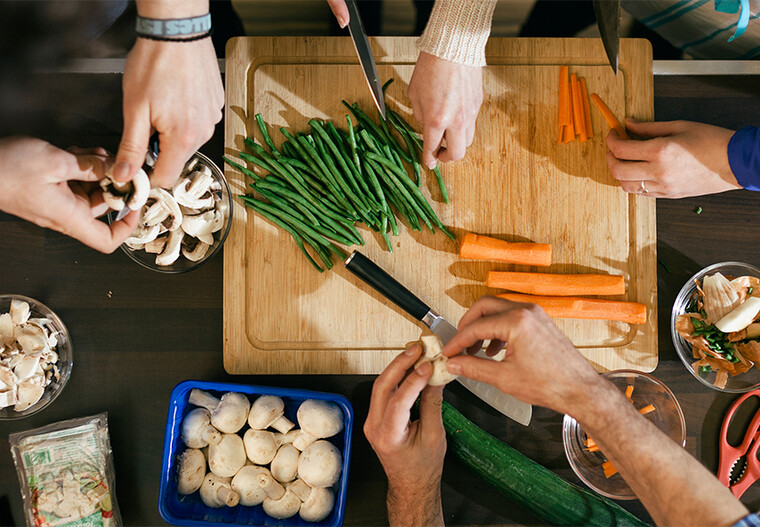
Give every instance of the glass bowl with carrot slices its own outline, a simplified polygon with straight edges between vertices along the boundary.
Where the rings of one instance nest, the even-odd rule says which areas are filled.
[[[685,446],[686,428],[683,412],[675,396],[665,384],[651,375],[633,370],[617,370],[602,374],[616,386],[631,402],[635,408],[659,429],[679,445]],[[585,484],[598,493],[609,498],[621,500],[635,499],[636,496],[614,466],[607,459],[592,437],[589,437],[573,417],[564,415],[562,434],[564,450],[569,463],[574,472]]]
[[[722,262],[707,267],[696,274],[684,285],[674,303],[671,316],[671,333],[674,346],[682,362],[695,378],[706,386],[722,392],[741,393],[760,387],[760,269],[748,264],[739,262]]]

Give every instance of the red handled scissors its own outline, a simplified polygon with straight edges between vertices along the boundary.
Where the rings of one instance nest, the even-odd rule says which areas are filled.
[[[752,484],[760,478],[760,461],[757,456],[760,445],[760,409],[755,413],[740,444],[736,446],[729,444],[727,437],[728,428],[738,408],[742,406],[749,398],[754,396],[760,398],[760,389],[756,389],[743,395],[734,402],[727,413],[722,424],[720,435],[720,444],[718,476],[719,481],[728,487],[735,497],[739,498]]]

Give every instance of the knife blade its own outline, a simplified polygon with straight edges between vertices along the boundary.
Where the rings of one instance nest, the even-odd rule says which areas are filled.
[[[159,146],[158,134],[156,131],[149,140],[149,146],[143,167],[149,175],[153,167],[158,156]],[[117,213],[115,221],[120,221],[131,212],[131,209],[126,205]],[[127,196],[126,202],[130,196]]]
[[[346,0],[346,4],[349,14],[349,20],[348,27],[354,46],[362,67],[364,75],[369,87],[375,103],[383,118],[386,119],[386,109],[382,87],[374,58],[369,41],[360,16],[355,0]]]
[[[344,264],[347,269],[366,283],[418,320],[422,322],[430,328],[432,332],[439,336],[445,346],[457,333],[457,329],[443,317],[432,310],[422,301],[371,260],[358,251],[353,251]],[[530,423],[532,412],[532,406],[517,399],[487,384],[461,377],[456,380],[481,399],[506,416],[526,426]],[[487,358],[481,349],[477,356]]]
[[[618,72],[620,31],[621,12],[620,9],[621,4],[621,0],[593,0],[593,6],[598,26],[606,54],[616,76]]]

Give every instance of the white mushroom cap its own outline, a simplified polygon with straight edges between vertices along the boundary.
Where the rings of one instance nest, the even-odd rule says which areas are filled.
[[[155,240],[159,236],[160,225],[157,224],[152,226],[143,226],[139,225],[131,235],[126,239],[124,243],[131,248],[136,250],[142,248],[146,244]]]
[[[13,324],[17,325],[21,325],[26,324],[30,316],[30,307],[28,303],[22,300],[12,299],[10,306],[10,313]]]
[[[172,195],[162,188],[155,188],[150,191],[149,199],[144,208],[140,222],[140,225],[149,226],[159,225],[161,233],[167,231],[172,231],[176,230],[180,227],[183,220],[183,215],[181,209]]]
[[[246,465],[240,469],[231,482],[232,489],[240,495],[240,504],[247,506],[255,506],[261,504],[267,496],[266,492],[258,485],[258,475],[269,471],[266,468],[255,465]]]
[[[268,497],[264,500],[263,505],[264,512],[273,518],[278,519],[283,519],[291,517],[298,513],[301,505],[300,499],[292,492],[286,491],[282,498],[275,500]]]
[[[429,380],[427,385],[435,386],[439,386],[447,384],[458,377],[448,372],[447,367],[448,357],[442,354],[442,342],[437,335],[427,335],[421,337],[424,352],[414,365],[415,369],[425,362],[430,362],[433,368],[433,374]]]
[[[306,484],[312,487],[330,487],[337,481],[341,473],[342,461],[342,456],[336,447],[330,442],[323,440],[318,440],[306,448],[302,453],[299,459],[298,468],[298,477],[302,479]]]
[[[200,238],[214,233],[221,229],[224,223],[224,215],[219,211],[214,209],[197,214],[189,215],[184,215],[182,222],[182,228],[188,235]]]
[[[298,460],[301,452],[290,444],[287,444],[280,447],[271,463],[270,469],[273,477],[278,481],[282,483],[293,481],[297,475],[298,469]]]
[[[17,401],[13,409],[18,412],[26,410],[38,402],[44,393],[44,387],[35,380],[37,377],[21,382],[18,386],[17,397]]]
[[[227,477],[220,477],[210,472],[206,475],[200,488],[200,493],[201,499],[205,505],[214,508],[218,508],[226,506],[233,507],[239,503],[239,494],[232,489],[230,484],[231,478]]]
[[[205,256],[211,246],[203,241],[199,240],[198,242],[192,250],[188,250],[184,245],[182,249],[182,254],[189,260],[194,262],[202,260]],[[191,241],[194,238],[190,238]],[[147,246],[146,249],[147,252]]]
[[[150,191],[150,181],[145,171],[140,168],[131,181],[123,183],[117,183],[112,178],[112,172],[113,168],[111,168],[100,182],[100,186],[103,191],[103,197],[105,202],[111,209],[120,210],[126,206],[133,210],[138,210],[142,208],[148,198]]]
[[[156,258],[156,264],[162,266],[168,266],[175,262],[179,257],[184,233],[180,228],[171,232],[163,250]]]
[[[174,196],[178,203],[186,207],[198,210],[212,207],[214,204],[214,198],[210,188],[214,181],[212,173],[205,165],[200,165],[202,166],[185,177],[181,177],[175,184],[172,190]]]
[[[284,417],[284,401],[279,397],[271,395],[262,395],[253,402],[249,416],[248,422],[252,429],[256,429],[263,430],[269,427],[273,427],[282,433],[286,433],[292,429],[294,425],[291,421]]]
[[[312,488],[307,500],[304,501],[300,508],[299,514],[303,520],[311,522],[318,522],[323,520],[331,513],[334,506],[335,497],[331,489],[327,488]]]
[[[331,402],[313,399],[310,399],[303,402],[299,407],[297,414],[297,419],[302,431],[295,439],[293,443],[296,448],[303,451],[308,445],[321,438],[331,437],[337,434],[343,430],[343,413],[339,406]]]
[[[179,493],[185,495],[191,494],[200,488],[206,473],[206,460],[204,455],[200,450],[191,448],[184,451],[179,460],[177,487]]]
[[[277,444],[272,432],[262,430],[248,429],[245,433],[243,439],[247,456],[254,463],[260,465],[266,465],[272,461],[277,452]]]
[[[210,443],[218,444],[221,440],[221,435],[218,430],[210,424],[210,412],[204,408],[195,408],[186,415],[182,422],[182,437],[185,444],[190,448],[202,448],[206,446]]]
[[[8,346],[13,342],[14,338],[14,326],[11,314],[9,313],[0,314],[0,346]]]
[[[244,394],[232,392],[228,392],[223,395],[219,403],[211,412],[211,424],[222,432],[230,434],[238,432],[245,424],[248,417],[250,404],[247,398]]]
[[[215,445],[210,443],[208,453],[208,461],[209,469],[215,474],[222,477],[232,477],[245,465],[246,459],[246,453],[243,441],[237,434],[223,434],[220,442]]]
[[[21,325],[17,325],[14,330],[14,336],[22,352],[31,355],[41,353],[48,350],[48,341],[46,333],[40,326],[33,324],[25,324]]]

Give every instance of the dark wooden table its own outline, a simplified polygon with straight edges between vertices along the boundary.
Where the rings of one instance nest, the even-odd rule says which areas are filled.
[[[0,422],[0,525],[23,524],[20,493],[8,446],[8,434],[62,420],[107,411],[117,476],[117,496],[126,525],[163,525],[156,506],[168,399],[171,390],[180,380],[196,379],[304,388],[342,393],[352,401],[356,412],[346,519],[347,524],[377,525],[385,523],[385,476],[361,431],[367,408],[373,376],[227,376],[222,366],[222,256],[191,273],[170,277],[136,266],[125,254],[102,255],[73,240],[0,212],[0,292],[23,294],[44,302],[61,316],[72,334],[75,364],[70,382],[59,398],[46,410],[25,420]],[[672,347],[669,325],[670,308],[678,291],[692,273],[716,261],[737,260],[760,266],[760,194],[738,191],[722,195],[672,201],[658,200],[658,257],[671,271],[658,266],[659,310],[659,365],[654,373],[674,391],[684,411],[687,424],[687,449],[713,471],[717,468],[717,432],[724,413],[734,397],[704,388],[685,370]],[[104,146],[115,151],[121,131],[120,74],[45,74],[55,105],[41,136],[58,145]],[[680,76],[655,78],[655,107],[657,119],[692,119],[734,128],[760,122],[760,76]],[[564,456],[561,440],[561,415],[535,407],[532,424],[526,428],[500,417],[456,384],[447,389],[446,398],[478,424],[553,471],[579,484]],[[453,457],[445,462],[442,497],[447,524],[538,524],[538,519],[513,505],[466,470]],[[222,126],[203,151],[218,161],[222,151]],[[760,509],[760,489],[751,489],[743,500],[753,509]],[[621,504],[646,520],[651,519],[637,500]]]

